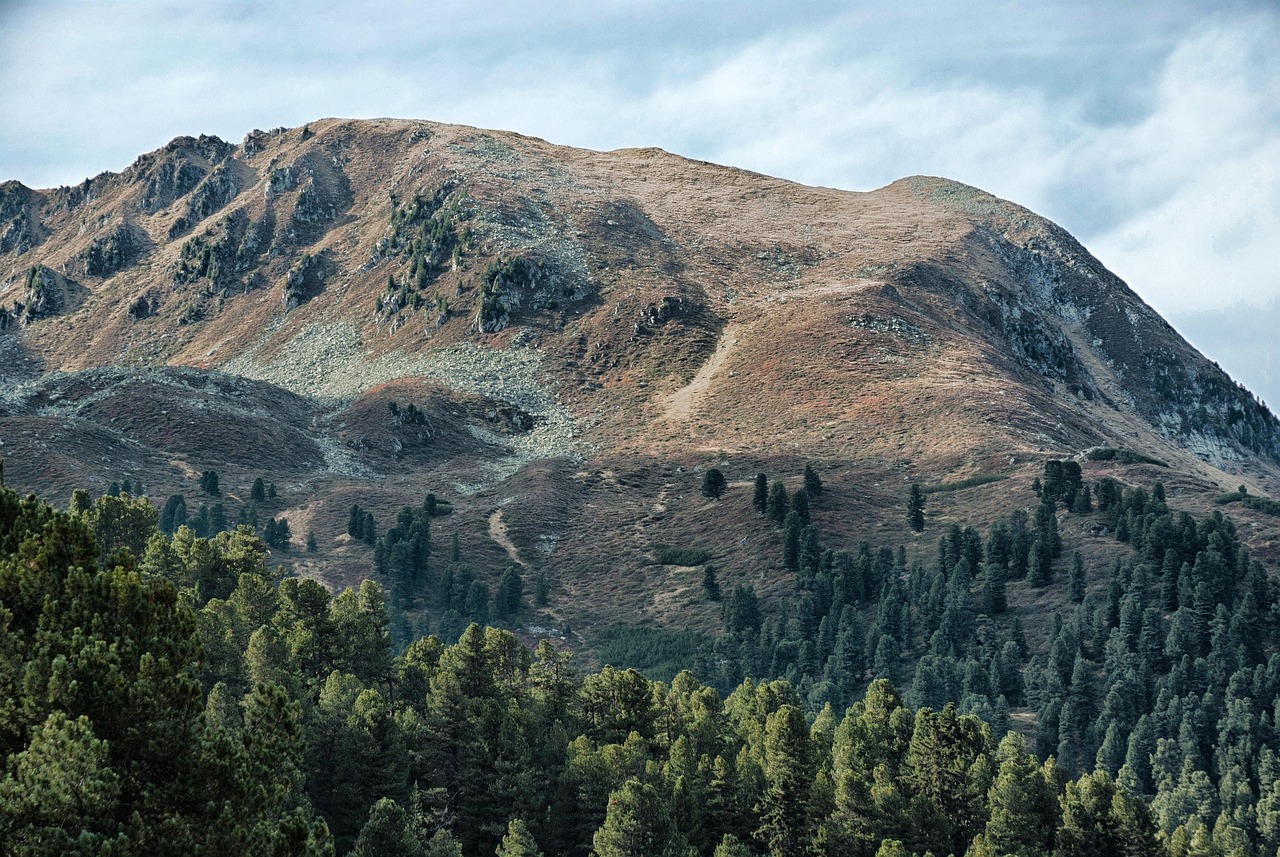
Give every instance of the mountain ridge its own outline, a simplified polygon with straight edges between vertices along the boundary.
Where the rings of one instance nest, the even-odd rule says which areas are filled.
[[[499,569],[510,553],[488,535],[495,508],[529,568],[552,570],[566,593],[585,593],[601,559],[648,556],[658,543],[732,534],[731,575],[775,579],[768,538],[693,504],[695,473],[714,464],[740,484],[759,472],[796,473],[812,460],[830,481],[867,486],[827,522],[831,530],[912,540],[898,509],[907,484],[1033,474],[1044,459],[1077,456],[1091,446],[1134,448],[1174,464],[1169,477],[1206,509],[1209,497],[1243,482],[1258,494],[1280,492],[1280,422],[1197,351],[1063,229],[1019,206],[950,180],[916,175],[867,193],[815,188],[646,148],[593,153],[515,134],[418,121],[324,119],[300,128],[251,133],[238,145],[207,137],[180,137],[122,170],[50,192],[0,185],[0,303],[6,310],[1,430],[11,483],[34,487],[46,478],[54,496],[131,475],[161,495],[189,490],[193,474],[219,468],[230,485],[276,471],[293,529],[322,537],[319,557],[295,561],[336,584],[369,574],[369,559],[342,534],[346,507],[355,501],[385,520],[430,489],[456,502],[454,524],[477,567]],[[191,437],[144,436],[117,411],[157,415],[165,401],[184,411]],[[403,425],[387,414],[390,403],[421,405],[431,428]],[[1265,555],[1277,537],[1271,520],[1258,515],[1256,543]],[[109,412],[89,401],[106,387],[120,405]],[[255,437],[288,453],[249,453]],[[256,411],[234,403],[260,397]]]

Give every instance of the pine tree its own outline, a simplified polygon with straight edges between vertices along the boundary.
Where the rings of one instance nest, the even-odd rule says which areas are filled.
[[[523,820],[517,818],[511,820],[508,824],[507,831],[496,852],[496,857],[542,857],[542,853],[539,849]]]
[[[351,857],[424,857],[425,852],[421,844],[409,831],[406,812],[396,801],[384,797],[376,802],[370,810],[368,819],[362,828],[351,852]]]
[[[804,470],[803,481],[804,488],[810,497],[816,497],[823,493],[823,484],[820,478],[813,469],[811,464],[807,463]]]
[[[994,615],[1004,613],[1007,609],[1006,578],[1006,570],[1002,565],[994,563],[987,563],[985,567],[986,581],[984,591],[985,606],[988,613]]]
[[[910,488],[907,503],[907,511],[908,521],[912,530],[916,532],[923,532],[925,521],[924,515],[925,497],[919,485],[913,483]]]
[[[779,480],[775,480],[770,487],[767,503],[767,515],[777,524],[782,525],[788,511],[788,495],[784,484]]]
[[[549,600],[550,586],[550,580],[545,572],[539,572],[535,582],[535,603],[539,606],[546,606]]]
[[[720,602],[722,595],[715,566],[709,563],[704,566],[703,579],[703,587],[704,593],[708,600],[714,602]]]
[[[1073,555],[1072,565],[1069,577],[1069,590],[1070,598],[1073,603],[1079,604],[1083,602],[1086,590],[1086,571],[1081,553],[1077,550]]]
[[[768,508],[769,488],[769,482],[766,474],[762,472],[755,477],[753,499],[753,507],[761,514],[765,514]]]
[[[813,780],[812,757],[808,726],[800,709],[791,705],[784,705],[768,717],[765,732],[765,774],[766,791],[762,801],[759,834],[770,845],[770,853],[776,857],[799,857],[807,852],[808,838],[808,808]]]
[[[1043,587],[1049,583],[1052,575],[1051,560],[1051,550],[1040,539],[1036,539],[1031,546],[1028,558],[1029,576],[1028,581],[1032,587]]]
[[[259,476],[252,484],[251,493],[251,499],[257,503],[266,503],[266,492],[264,480]]]
[[[719,500],[728,484],[726,479],[722,472],[716,468],[710,468],[705,472],[702,484],[702,494],[709,498]]]
[[[692,851],[673,823],[668,810],[658,792],[650,785],[630,778],[622,787],[610,794],[604,822],[593,836],[594,857],[687,857]]]
[[[497,615],[504,620],[510,619],[517,615],[520,609],[523,592],[523,581],[515,566],[507,566],[500,579],[495,600],[495,607]]]
[[[313,531],[308,531],[306,542],[306,550],[310,553],[315,553],[318,549],[318,544]]]

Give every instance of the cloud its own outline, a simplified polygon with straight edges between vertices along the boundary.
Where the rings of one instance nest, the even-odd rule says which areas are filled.
[[[578,0],[537,6],[493,0],[452,0],[407,6],[385,0],[354,4],[325,0],[306,5],[226,0],[195,4],[148,0],[111,4],[49,1],[5,6],[0,15],[0,171],[37,185],[73,182],[106,168],[117,169],[177,134],[214,133],[236,140],[251,128],[296,125],[323,116],[411,116],[503,128],[594,149],[646,145],[814,184],[866,190],[915,172],[949,176],[1026,205],[1068,228],[1160,311],[1184,318],[1224,302],[1261,307],[1277,295],[1280,223],[1280,12],[1267,0],[1223,0],[1211,9],[1194,0],[1117,4],[1092,0],[1047,5],[997,0],[961,5],[935,0],[915,4],[714,0],[618,2]]]

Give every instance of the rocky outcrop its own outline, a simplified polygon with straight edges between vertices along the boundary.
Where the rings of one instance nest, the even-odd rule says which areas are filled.
[[[148,250],[146,234],[127,223],[119,223],[106,234],[95,239],[80,255],[86,275],[97,277],[109,277],[135,263]]]
[[[17,181],[10,181],[0,184],[0,254],[11,253],[19,255],[27,252],[41,242],[41,233],[32,213],[32,209],[37,199],[37,194]]]

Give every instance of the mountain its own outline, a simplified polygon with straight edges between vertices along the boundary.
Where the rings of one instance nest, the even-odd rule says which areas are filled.
[[[0,184],[0,439],[7,484],[66,500],[74,488],[139,481],[156,503],[183,493],[189,506],[221,501],[232,518],[259,476],[279,489],[259,514],[288,519],[298,547],[279,557],[338,586],[370,575],[373,551],[346,533],[352,504],[372,512],[381,531],[430,491],[449,505],[433,527],[438,556],[456,533],[459,554],[491,583],[508,563],[548,578],[552,597],[528,624],[573,628],[588,644],[616,624],[714,630],[720,609],[703,598],[697,571],[659,561],[666,546],[709,551],[726,584],[750,580],[765,598],[783,597],[791,587],[776,532],[750,510],[751,482],[759,471],[794,485],[810,463],[828,488],[813,517],[836,547],[867,540],[932,557],[940,527],[953,522],[981,527],[1032,500],[1027,488],[1049,459],[1081,458],[1087,476],[1165,482],[1172,504],[1203,515],[1225,489],[1280,492],[1280,422],[1252,395],[1204,357],[1061,228],[1016,205],[947,179],[913,176],[866,194],[810,187],[644,148],[594,153],[513,134],[419,121],[326,119],[301,128],[251,132],[238,146],[212,137],[181,137],[120,171],[50,191]],[[1257,557],[1275,560],[1280,529],[1264,511],[1232,507]],[[909,484],[957,489],[931,493],[925,534],[910,531],[904,505]],[[723,500],[701,497],[701,474],[714,465],[729,477]],[[203,498],[196,482],[205,470],[219,471],[223,495]],[[1139,453],[1087,459],[1091,447]],[[1082,530],[1063,537],[1095,556]],[[313,553],[299,547],[309,531],[319,544]]]

